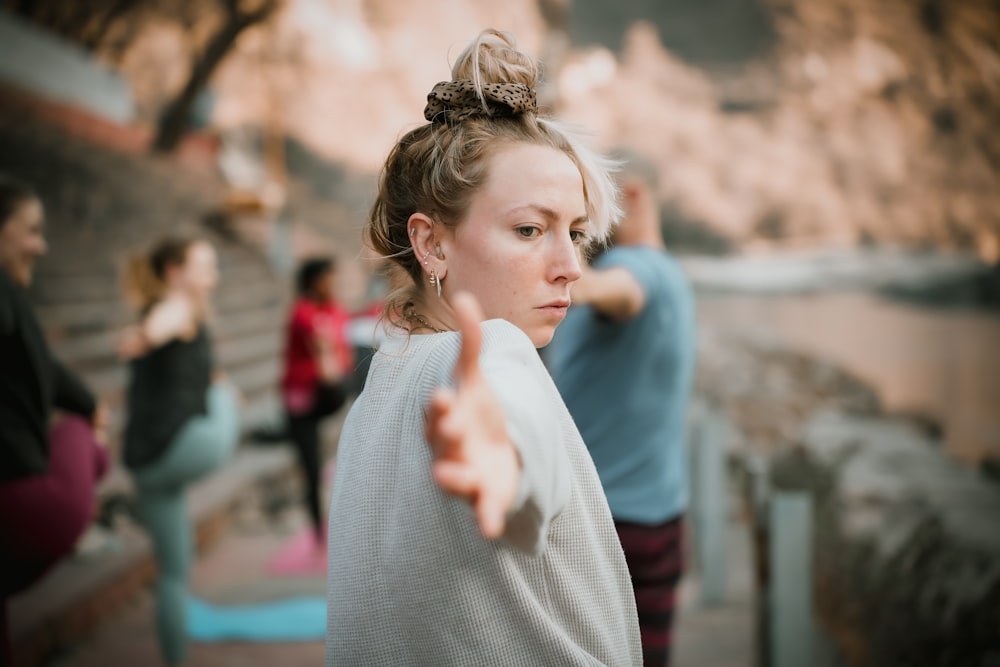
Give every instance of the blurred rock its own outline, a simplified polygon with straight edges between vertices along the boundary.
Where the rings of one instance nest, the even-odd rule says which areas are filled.
[[[772,488],[807,491],[813,497],[815,512],[813,579],[818,621],[846,664],[861,667],[909,665],[985,667],[1000,658],[1000,492],[993,460],[975,468],[957,462],[941,445],[940,435],[918,415],[906,417],[881,415],[877,395],[864,383],[831,365],[784,349],[776,341],[759,336],[702,328],[700,338],[696,393],[708,404],[724,413],[733,427],[729,454],[737,461],[768,459]]]
[[[296,0],[268,24],[245,33],[211,83],[213,126],[220,131],[252,125],[290,137],[349,169],[374,175],[400,132],[424,122],[421,113],[428,88],[448,76],[453,57],[486,25],[513,31],[524,50],[547,58],[542,99],[562,117],[588,128],[601,146],[634,142],[662,164],[661,196],[671,236],[717,252],[732,247],[894,245],[970,250],[990,264],[1000,262],[1000,140],[995,121],[1000,114],[1000,5],[982,0],[867,1],[863,0],[720,0],[716,2],[614,3],[603,0],[484,3],[457,0],[445,11],[428,0],[400,4],[386,0]],[[141,122],[152,123],[183,80],[188,61],[210,21],[185,27],[148,22],[117,61],[132,87]]]
[[[813,497],[815,512],[813,541],[816,614],[823,631],[845,663],[857,667],[893,667],[900,665],[984,667],[1000,662],[1000,491],[995,460],[987,460],[977,468],[957,462],[942,446],[940,432],[921,418],[881,415],[876,394],[863,383],[831,365],[789,352],[770,338],[703,328],[700,335],[696,391],[708,404],[722,411],[733,425],[730,456],[739,462],[769,460],[771,488],[806,491]]]
[[[728,415],[737,428],[735,447],[737,451],[773,454],[787,448],[796,441],[804,422],[820,409],[838,409],[850,414],[873,415],[879,412],[879,401],[875,392],[859,380],[831,365],[788,350],[767,339],[703,329],[699,333],[698,363],[694,392]]]
[[[986,262],[1000,261],[1000,137],[994,122],[1000,115],[1000,7],[975,0],[918,3],[894,2],[775,0],[769,3],[778,37],[769,55],[723,71],[691,66],[663,48],[652,26],[636,24],[627,35],[614,81],[563,100],[562,113],[598,131],[606,142],[631,142],[658,156],[663,169],[662,196],[687,221],[706,225],[742,244],[798,245],[888,243],[974,250]]]
[[[822,411],[809,420],[801,435],[801,451],[777,461],[775,472],[776,484],[810,490],[816,503],[815,576],[817,609],[822,623],[851,665],[983,666],[995,664],[1000,657],[1000,540],[997,519],[1000,514],[1000,488],[987,477],[946,457],[934,440],[907,423],[883,417],[850,415],[839,411]]]

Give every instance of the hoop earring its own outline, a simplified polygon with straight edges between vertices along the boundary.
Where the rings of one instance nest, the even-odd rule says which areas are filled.
[[[442,286],[441,288],[442,279],[439,278],[435,270],[431,270],[430,275],[429,281],[431,285],[435,287],[438,298],[441,298],[442,294]]]

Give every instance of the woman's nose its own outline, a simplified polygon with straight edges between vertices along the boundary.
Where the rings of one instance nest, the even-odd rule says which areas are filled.
[[[562,280],[571,283],[579,279],[581,275],[580,263],[581,259],[579,248],[568,235],[564,237],[554,237],[552,245],[549,269],[550,279],[554,282]]]

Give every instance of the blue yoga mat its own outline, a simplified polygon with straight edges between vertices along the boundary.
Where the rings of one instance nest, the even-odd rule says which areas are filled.
[[[323,639],[326,629],[326,600],[321,597],[299,597],[252,605],[216,606],[190,596],[187,607],[187,625],[189,637],[195,641],[210,642],[236,640],[265,642],[312,641]]]

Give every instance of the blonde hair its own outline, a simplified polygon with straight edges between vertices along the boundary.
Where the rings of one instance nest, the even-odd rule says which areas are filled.
[[[165,279],[168,268],[183,265],[187,259],[188,252],[192,246],[205,240],[198,237],[170,237],[159,240],[149,251],[134,254],[127,259],[123,277],[123,287],[127,301],[143,315],[154,305],[163,298],[166,287]]]
[[[410,216],[418,211],[449,227],[458,226],[467,212],[473,196],[486,181],[488,162],[499,146],[516,142],[550,147],[565,153],[579,169],[582,179],[591,243],[603,243],[621,216],[617,198],[617,190],[610,173],[615,164],[586,145],[567,126],[555,120],[539,117],[537,113],[496,113],[496,105],[489,105],[483,89],[492,84],[521,84],[534,91],[540,78],[538,61],[518,50],[510,34],[487,28],[459,56],[452,70],[453,81],[471,81],[482,106],[481,114],[463,115],[461,121],[435,120],[406,133],[392,149],[381,172],[378,190],[365,231],[366,240],[376,253],[393,261],[409,279],[409,285],[396,274],[397,291],[388,297],[385,314],[392,320],[412,303],[417,290],[423,289],[422,270],[408,239],[407,226]]]

